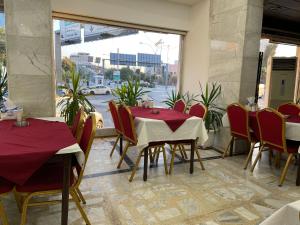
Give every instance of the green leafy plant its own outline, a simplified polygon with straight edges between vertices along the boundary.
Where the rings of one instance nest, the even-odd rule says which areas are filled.
[[[5,95],[6,96],[8,92],[7,78],[7,74],[6,69],[4,66],[0,65],[0,101],[2,101]]]
[[[138,80],[132,79],[128,79],[127,82],[127,84],[123,83],[121,86],[112,91],[112,95],[117,98],[117,103],[120,104],[124,104],[128,106],[136,106],[139,100],[141,100],[143,95],[144,95],[147,93],[149,93],[149,91],[145,91],[142,86],[141,88],[140,81]]]
[[[207,130],[214,130],[214,133],[221,125],[222,127],[222,118],[225,111],[226,110],[222,108],[218,106],[217,107],[216,101],[221,94],[222,90],[221,85],[215,82],[210,85],[209,87],[208,82],[206,85],[204,90],[200,82],[200,95],[201,99],[200,102],[207,107],[208,111],[205,120],[205,126]]]
[[[67,83],[63,86],[61,86],[57,87],[65,93],[63,97],[58,101],[57,106],[58,107],[59,107],[61,111],[60,115],[65,118],[66,124],[71,125],[76,114],[79,110],[81,108],[83,109],[85,113],[89,114],[91,112],[95,111],[95,107],[90,103],[86,96],[82,94],[82,88],[80,87],[81,83],[81,74],[77,72],[76,72],[74,68],[73,68],[69,71],[65,72],[65,76],[69,78],[71,84]]]
[[[169,93],[167,99],[162,102],[162,103],[166,104],[169,108],[173,108],[176,101],[180,100],[181,99],[185,102],[186,106],[185,110],[188,110],[191,106],[193,102],[194,101],[198,101],[195,99],[199,96],[197,95],[191,94],[188,92],[182,94],[179,92],[175,92],[177,91],[172,90],[170,95]]]

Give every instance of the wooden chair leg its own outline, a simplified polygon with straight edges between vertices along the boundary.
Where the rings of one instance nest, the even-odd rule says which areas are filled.
[[[79,199],[75,193],[74,190],[75,192],[74,188],[73,190],[70,190],[70,194],[72,197],[72,198],[74,201],[84,220],[87,225],[91,225],[91,224],[88,218],[81,205]]]
[[[120,135],[118,135],[116,140],[110,153],[110,157],[112,157],[113,153],[120,138]]]
[[[179,148],[182,152],[184,156],[184,160],[185,158],[187,161],[188,157],[186,151],[184,147],[184,145],[179,145]]]
[[[143,151],[143,149],[139,154],[134,167],[132,171],[131,175],[129,179],[130,182],[132,182],[133,178],[134,178],[135,174],[140,162],[141,156],[142,158]],[[148,150],[149,152],[149,149]]]
[[[3,206],[1,200],[0,203],[0,217],[3,225],[8,225],[8,219]]]
[[[258,155],[257,156],[251,168],[251,171],[252,173],[256,165],[258,160],[261,156],[264,146],[263,144],[262,144],[259,149]]]
[[[203,171],[204,169],[205,171],[205,168],[203,164],[202,160],[200,156],[199,150],[197,149],[195,149],[195,151],[197,155],[198,159],[200,163],[200,165]]]
[[[82,193],[79,188],[75,188],[75,191],[78,195],[80,201],[84,204],[86,204],[85,198],[84,197]]]
[[[255,145],[255,143],[251,142],[251,146],[249,152],[245,163],[244,168],[246,170],[249,163],[252,158],[253,152]]]
[[[31,195],[27,195],[29,196],[26,196],[23,203],[22,202],[22,207],[21,220],[20,225],[24,225],[26,224],[27,216],[27,212],[29,200],[31,199]]]
[[[176,147],[178,146],[175,145],[172,151],[172,155],[170,163],[169,174],[172,174],[174,163],[175,155]]]
[[[273,151],[271,148],[269,151],[269,165],[271,166],[272,165]]]
[[[164,163],[165,174],[167,175],[168,173],[167,161],[166,152],[164,146],[162,146],[163,157]]]
[[[232,136],[230,141],[222,156],[222,158],[225,158],[227,154],[227,152],[228,152],[231,145],[234,140],[234,137]]]
[[[13,192],[15,199],[15,200],[17,204],[18,209],[21,214],[22,210],[22,197],[14,188]]]
[[[286,163],[281,175],[279,182],[279,186],[283,186],[282,185],[285,179],[288,169],[289,166],[292,159],[293,155],[291,152],[288,156]]]
[[[123,152],[117,166],[118,170],[119,169],[121,165],[123,160],[124,160],[125,157],[130,144],[130,142],[127,142],[127,143],[124,150],[123,151]]]
[[[159,158],[161,150],[162,149],[164,149],[163,145],[162,147],[158,147],[158,149],[155,154],[155,160],[157,166]]]

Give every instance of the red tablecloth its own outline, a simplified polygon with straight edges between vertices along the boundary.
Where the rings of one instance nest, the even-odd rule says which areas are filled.
[[[28,119],[30,125],[27,127],[16,127],[13,120],[0,121],[0,176],[12,182],[20,185],[24,184],[29,177],[44,164],[48,159],[59,151],[59,150],[72,145],[76,143],[76,139],[72,135],[70,130],[66,124],[61,122],[57,122],[35,119]]]
[[[149,118],[149,119],[162,120],[168,125],[170,129],[174,132],[186,121],[186,119],[190,118],[191,116],[187,114],[181,113],[171,109],[155,108],[150,108],[152,109],[147,108],[137,107],[131,107],[131,111],[134,117]],[[157,114],[152,113],[153,109],[154,110],[158,110],[160,112]]]

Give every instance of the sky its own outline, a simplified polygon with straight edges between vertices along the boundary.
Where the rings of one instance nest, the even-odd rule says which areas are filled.
[[[102,40],[94,41],[83,43],[83,28],[81,34],[82,43],[70,45],[62,46],[62,57],[69,57],[71,54],[79,52],[86,52],[95,57],[100,57],[103,59],[109,59],[110,52],[116,53],[131,54],[143,53],[154,54],[161,54],[163,63],[167,63],[172,64],[179,58],[180,36],[172,34],[165,34],[150,32],[139,31],[138,34],[136,34],[120,37],[106,39]],[[53,26],[55,31],[59,29],[59,21],[55,20]],[[161,40],[162,44],[157,46],[154,44]]]
[[[4,27],[5,25],[5,18],[4,13],[0,13],[0,27]]]

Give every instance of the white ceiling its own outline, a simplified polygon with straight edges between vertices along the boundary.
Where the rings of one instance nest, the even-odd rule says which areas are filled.
[[[201,1],[202,0],[168,0],[166,1],[175,2],[181,4],[189,5],[193,5]]]

